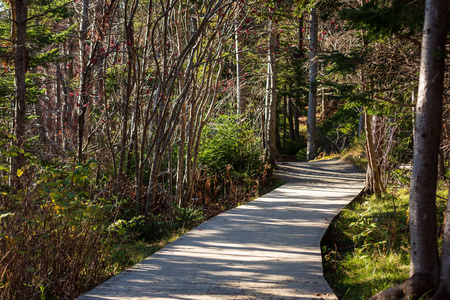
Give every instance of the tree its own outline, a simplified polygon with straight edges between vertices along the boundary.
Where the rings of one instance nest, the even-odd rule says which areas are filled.
[[[443,81],[445,70],[445,48],[447,31],[449,0],[427,0],[425,10],[425,21],[423,35],[418,97],[416,109],[416,117],[413,168],[411,183],[410,208],[411,264],[410,276],[411,280],[408,285],[407,296],[414,295],[418,298],[437,285],[439,281],[439,264],[436,233],[436,200],[437,166],[440,140],[442,111]],[[447,287],[450,288],[450,283],[446,282]]]
[[[270,6],[270,13],[269,14],[270,18],[268,28],[268,43],[267,66],[266,98],[265,99],[265,117],[266,125],[265,127],[267,131],[266,138],[265,161],[270,164],[275,164],[277,154],[276,137],[276,110],[278,102],[277,99],[277,73],[276,50],[276,23],[278,22],[271,11],[276,9]]]
[[[11,3],[11,9],[14,16],[12,21],[16,23],[13,27],[13,38],[15,37],[14,61],[15,67],[15,105],[14,111],[15,115],[14,122],[14,131],[15,137],[14,144],[17,148],[17,156],[12,158],[11,167],[11,173],[14,185],[20,188],[20,182],[19,178],[21,173],[21,168],[25,165],[25,161],[23,149],[25,140],[25,128],[26,106],[26,78],[27,68],[26,63],[28,60],[26,45],[27,35],[27,13],[28,7],[27,0],[18,0]]]
[[[427,0],[425,10],[425,21],[423,33],[419,83],[418,101],[417,99],[413,167],[410,195],[410,232],[411,254],[410,279],[402,285],[381,292],[373,297],[373,299],[386,299],[394,297],[398,299],[418,299],[440,285],[439,290],[431,297],[435,299],[448,299],[450,295],[448,252],[448,218],[446,222],[447,232],[444,251],[441,256],[444,265],[440,266],[438,252],[436,226],[436,198],[437,172],[442,112],[443,82],[445,70],[445,50],[448,20],[449,0]]]
[[[308,133],[307,154],[307,160],[312,160],[316,157],[317,147],[316,141],[317,137],[316,130],[316,117],[317,95],[317,84],[316,80],[318,69],[317,57],[318,43],[318,19],[317,14],[315,8],[312,8],[310,13],[311,17],[310,32],[310,73],[309,86],[308,114],[307,129]]]

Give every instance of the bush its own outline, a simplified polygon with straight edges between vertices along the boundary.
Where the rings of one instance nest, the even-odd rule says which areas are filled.
[[[210,174],[219,173],[224,175],[229,164],[235,172],[252,173],[263,165],[261,158],[262,154],[260,146],[260,141],[254,130],[250,129],[249,123],[238,123],[237,117],[221,117],[205,131],[202,137],[202,146],[200,150],[199,157],[200,163],[208,169]]]
[[[343,106],[331,117],[318,124],[319,142],[323,152],[327,153],[336,152],[340,152],[350,145],[354,141],[357,134],[359,119],[358,112],[354,109]]]
[[[305,139],[302,137],[301,137],[297,140],[295,140],[293,141],[289,139],[286,141],[286,147],[282,148],[282,155],[288,155],[286,156],[294,155],[298,154],[298,152],[304,149],[306,149],[307,144],[306,143],[306,139]]]
[[[304,149],[300,149],[297,153],[296,156],[297,160],[302,161],[307,161],[307,150],[306,148],[302,148]]]
[[[29,190],[21,190],[14,193],[0,195],[0,299],[39,299],[73,298],[105,279],[109,275],[105,272],[110,244],[103,224],[110,213],[110,206],[106,203],[90,201],[90,180],[95,163],[91,161],[85,164],[58,166],[58,168],[48,167],[36,171],[37,183]]]

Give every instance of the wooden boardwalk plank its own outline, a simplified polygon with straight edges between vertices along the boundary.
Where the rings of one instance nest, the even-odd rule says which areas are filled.
[[[79,298],[83,300],[116,299],[337,299],[323,276],[321,260],[320,240],[333,217],[360,192],[364,185],[364,175],[349,165],[335,160],[304,163],[289,163],[281,165],[276,174],[287,181],[285,185],[255,200],[219,215],[207,221],[133,267],[121,273]]]

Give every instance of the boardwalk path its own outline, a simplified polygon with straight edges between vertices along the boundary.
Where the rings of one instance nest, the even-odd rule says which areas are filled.
[[[336,299],[331,289],[323,277],[321,261],[320,240],[330,221],[340,210],[359,193],[363,186],[364,176],[346,163],[333,160],[307,163],[284,163],[277,172],[278,176],[286,180],[287,184],[255,200],[217,216],[199,226],[132,268],[123,272],[81,297],[82,300],[117,299]]]

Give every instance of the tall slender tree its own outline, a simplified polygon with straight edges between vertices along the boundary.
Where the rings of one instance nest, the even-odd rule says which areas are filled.
[[[27,17],[28,5],[27,0],[19,0],[11,2],[12,13],[14,14],[13,20],[15,24],[13,27],[13,37],[15,37],[14,61],[15,69],[15,99],[14,112],[15,116],[14,121],[14,127],[15,139],[13,143],[17,150],[17,156],[12,157],[11,168],[11,173],[13,181],[13,185],[20,187],[20,175],[24,172],[20,169],[25,165],[25,159],[23,150],[25,139],[26,100],[26,78],[27,68],[26,63],[28,60],[28,56],[26,47],[27,33]]]
[[[410,279],[402,285],[378,293],[371,299],[418,299],[439,286],[438,292],[432,295],[432,299],[450,299],[449,265],[448,218],[445,227],[447,231],[444,250],[441,256],[443,265],[440,265],[437,242],[436,199],[437,176],[438,170],[438,159],[442,118],[443,81],[445,72],[446,42],[449,4],[449,0],[427,0],[425,10],[425,21],[423,31],[418,96],[416,110],[413,170],[411,180],[409,213],[410,217],[410,244],[411,250]]]
[[[437,246],[436,221],[436,203],[437,165],[440,141],[442,110],[443,84],[445,69],[445,50],[447,31],[449,0],[427,0],[426,3],[421,56],[418,98],[416,108],[416,116],[413,167],[411,182],[410,205],[410,227],[411,257],[410,275],[411,279],[407,293],[419,297],[437,285],[439,281],[439,263]]]
[[[266,138],[265,161],[270,164],[275,164],[277,154],[276,137],[276,119],[277,97],[277,76],[276,49],[277,40],[276,42],[276,26],[277,22],[272,12],[275,11],[275,7],[269,7],[270,11],[269,15],[270,17],[268,28],[268,43],[267,66],[267,74],[265,106],[265,115],[266,125],[265,127],[267,131]]]
[[[316,79],[318,70],[317,56],[318,44],[318,17],[315,8],[312,8],[310,14],[311,18],[310,23],[310,63],[309,86],[308,114],[307,127],[308,136],[307,143],[307,160],[311,160],[315,158],[317,153],[317,139],[316,118],[317,96],[317,83]]]

